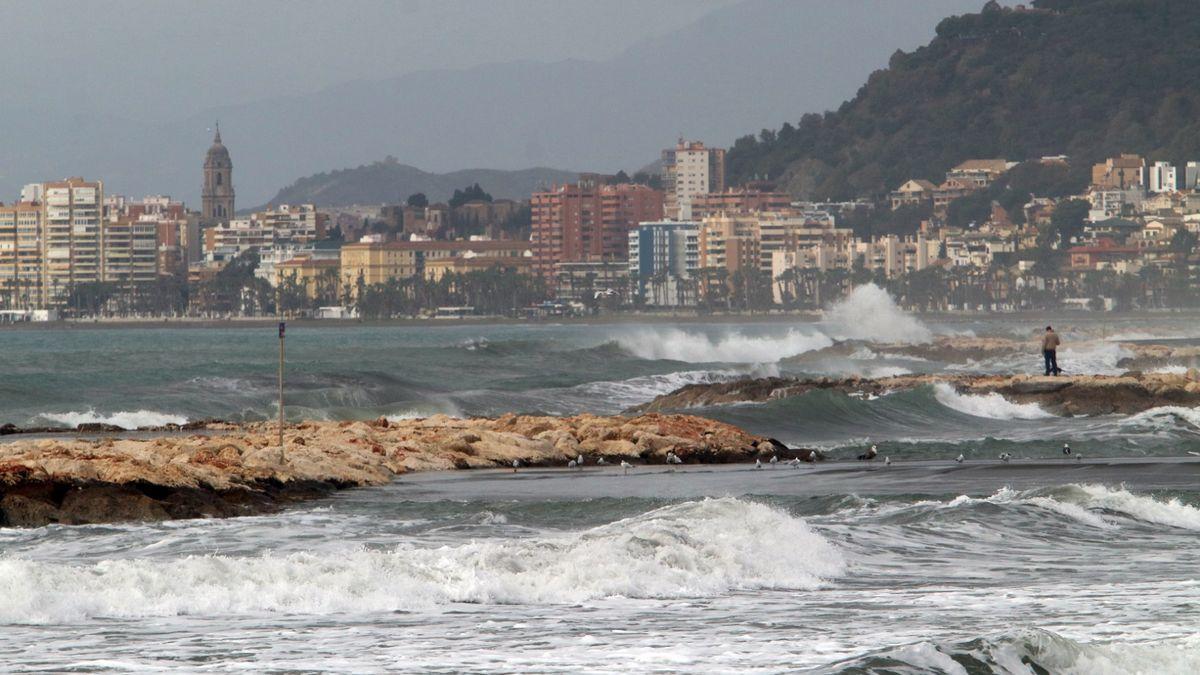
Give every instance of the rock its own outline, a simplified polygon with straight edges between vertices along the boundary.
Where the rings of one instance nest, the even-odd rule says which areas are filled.
[[[12,527],[38,527],[57,522],[60,518],[59,509],[53,503],[19,494],[8,494],[0,498],[0,524]]]
[[[60,522],[75,524],[141,521],[159,521],[169,519],[170,515],[160,503],[146,495],[128,488],[110,485],[84,486],[68,492],[64,497],[59,512]]]
[[[75,431],[83,433],[115,432],[126,431],[124,427],[111,424],[94,422],[81,423],[76,426]]]

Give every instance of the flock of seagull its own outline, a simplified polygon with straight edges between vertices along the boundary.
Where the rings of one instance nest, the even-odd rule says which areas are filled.
[[[820,452],[815,450],[806,450],[803,461],[799,455],[784,463],[793,468],[797,468],[803,463],[815,463],[818,458],[823,458]],[[668,450],[664,461],[674,472],[674,466],[685,463],[673,450]],[[878,456],[878,447],[872,444],[867,451],[856,458],[860,461],[873,462]],[[581,453],[567,463],[567,469],[578,470],[584,468],[585,458]],[[1076,460],[1082,460],[1082,455],[1073,453],[1069,443],[1063,443],[1062,454],[1066,457],[1072,457]],[[625,460],[621,460],[619,465],[625,475],[636,466]],[[774,439],[767,439],[767,443],[774,447],[790,451],[786,446]],[[767,463],[774,469],[780,462],[777,452],[771,456]],[[999,455],[999,460],[1004,463],[1009,463],[1012,458],[1012,453],[1004,452]],[[514,474],[523,465],[520,459],[514,459],[511,464]],[[596,462],[596,466],[605,466],[609,463],[601,456]],[[755,458],[755,469],[762,469],[764,465],[761,459]],[[962,465],[966,457],[961,453],[953,460]],[[886,467],[893,463],[889,456],[885,456],[883,462]]]

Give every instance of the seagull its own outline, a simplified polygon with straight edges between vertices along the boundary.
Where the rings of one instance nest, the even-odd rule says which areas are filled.
[[[866,453],[858,456],[858,460],[872,461],[877,455],[877,446],[873,444]]]
[[[964,460],[965,459],[964,455],[960,453],[955,459],[956,462],[961,464]]]
[[[884,461],[885,465],[886,466],[890,466],[892,463],[890,459],[890,456],[886,456]]]
[[[757,459],[756,458],[755,467],[757,469],[761,469],[762,465],[761,460]]]
[[[787,463],[793,468],[798,468],[802,461],[798,458],[794,458]]]
[[[683,463],[682,459],[677,456],[673,451],[668,451],[666,458],[666,463],[671,464],[677,465]]]
[[[627,475],[630,468],[633,468],[633,465],[624,460],[623,459],[620,464],[621,468],[624,470],[624,474]]]
[[[569,469],[575,469],[578,465],[577,461],[575,460],[570,460],[567,465]]]
[[[1006,453],[1002,453],[999,457],[1001,461],[1006,463],[1010,461],[1011,457],[1010,453],[1004,452]]]
[[[778,457],[774,454],[769,461],[773,469],[778,463]]]
[[[601,465],[602,466],[607,464],[606,459],[605,461],[604,457],[600,457],[597,461],[597,465]]]
[[[577,466],[582,467],[584,463],[584,457],[581,453],[576,457]]]
[[[1069,443],[1064,443],[1062,450],[1063,454],[1068,456],[1072,454],[1072,450],[1069,445]]]
[[[512,464],[513,472],[516,473],[520,465],[520,463],[519,459],[513,459]]]

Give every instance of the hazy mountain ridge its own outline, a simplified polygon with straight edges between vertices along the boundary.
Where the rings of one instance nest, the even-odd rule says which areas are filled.
[[[269,203],[276,204],[312,203],[321,206],[343,206],[353,204],[399,203],[413,193],[423,192],[431,202],[446,201],[457,190],[477,183],[494,198],[525,199],[535,190],[557,183],[571,182],[578,177],[578,173],[541,167],[520,170],[468,169],[441,174],[428,172],[390,158],[366,165],[307,176],[280,190]]]
[[[1073,172],[1087,172],[1093,163],[1120,152],[1137,152],[1159,160],[1200,159],[1200,95],[1189,79],[1200,67],[1200,3],[1165,0],[1042,0],[1035,11],[1011,11],[992,5],[980,13],[945,19],[937,25],[937,37],[914,52],[893,54],[887,69],[873,73],[854,99],[826,115],[804,115],[797,125],[739,139],[728,156],[730,174],[734,180],[765,174],[780,178],[789,191],[802,197],[849,197],[886,192],[911,177],[939,180],[945,171],[966,158],[1002,157],[1017,160],[1061,153],[1071,156]]]
[[[785,0],[751,0],[715,11],[681,30],[648,40],[607,61],[508,62],[457,70],[424,71],[382,80],[355,80],[307,95],[269,96],[256,102],[187,113],[177,122],[158,126],[89,116],[86,109],[17,116],[11,109],[0,110],[0,127],[9,130],[7,152],[0,156],[0,188],[11,198],[23,183],[80,174],[104,179],[108,191],[130,194],[165,193],[196,203],[201,185],[201,166],[216,119],[232,156],[239,206],[259,204],[299,176],[371,162],[389,154],[436,173],[473,165],[513,170],[533,166],[571,167],[583,171],[633,171],[681,134],[723,146],[745,130],[777,125],[786,110],[825,110],[852,96],[862,77],[882,65],[897,46],[913,47],[925,40],[939,17],[979,7],[979,0],[931,0],[914,5],[877,0],[854,3],[802,3]],[[856,35],[851,50],[840,35]]]

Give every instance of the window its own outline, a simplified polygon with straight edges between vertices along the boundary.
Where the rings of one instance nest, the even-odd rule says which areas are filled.
[[[215,177],[215,182],[217,186],[221,186],[223,178],[221,173],[219,172],[218,172]]]

